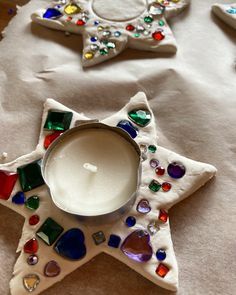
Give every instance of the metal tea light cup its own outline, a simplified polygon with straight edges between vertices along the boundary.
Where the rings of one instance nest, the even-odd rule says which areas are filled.
[[[138,145],[129,135],[129,134],[120,128],[116,127],[112,127],[108,125],[94,121],[80,122],[77,126],[72,128],[65,132],[56,139],[50,146],[47,150],[43,158],[42,163],[42,175],[46,184],[48,187],[52,200],[56,207],[57,207],[63,211],[77,216],[79,220],[88,223],[100,224],[101,223],[107,223],[113,221],[117,219],[131,208],[134,203],[136,199],[137,191],[140,183],[141,173],[141,153],[140,149]],[[93,216],[79,213],[77,213],[68,209],[62,208],[62,206],[55,201],[55,196],[50,188],[50,184],[47,175],[47,170],[50,166],[48,164],[49,156],[51,156],[58,145],[62,143],[71,136],[77,134],[81,131],[88,130],[92,129],[103,129],[112,131],[119,135],[123,138],[132,146],[134,150],[137,154],[137,161],[138,166],[137,173],[137,185],[135,190],[123,204],[118,208],[113,211],[102,214],[94,215]]]

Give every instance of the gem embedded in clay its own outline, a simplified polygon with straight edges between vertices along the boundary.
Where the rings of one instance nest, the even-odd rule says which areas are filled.
[[[17,170],[19,177],[20,183],[23,191],[26,192],[38,187],[44,184],[44,182],[41,171],[41,160],[37,160],[35,161],[30,163],[23,166],[18,167]]]
[[[136,208],[138,212],[142,214],[146,214],[150,212],[151,211],[151,207],[148,200],[144,199],[143,199],[141,200],[140,200]]]
[[[117,127],[121,128],[127,132],[133,139],[137,137],[138,133],[138,130],[130,121],[126,120],[121,120],[117,125]]]
[[[151,153],[155,153],[157,149],[157,147],[153,145],[149,145],[148,148],[148,149]]]
[[[149,242],[150,242],[150,236],[147,231],[143,230],[137,230],[133,232],[124,240],[124,241],[121,246],[121,249],[124,254],[129,258],[138,262],[146,262],[150,260],[152,256],[153,251],[151,246]]]
[[[128,217],[127,217],[125,222],[128,227],[133,227],[136,223],[136,219],[134,218],[136,217],[130,216]]]
[[[166,256],[166,251],[163,249],[158,249],[156,253],[156,256],[159,261],[161,261],[165,260]]]
[[[52,19],[57,19],[61,17],[62,15],[62,14],[58,9],[54,8],[48,8],[43,15],[43,18]]]
[[[64,11],[67,15],[71,15],[80,13],[81,12],[81,8],[76,4],[75,3],[71,3],[67,5],[66,5],[64,9]]]
[[[159,176],[163,176],[165,173],[165,168],[161,166],[158,166],[155,170],[156,174]]]
[[[157,168],[159,164],[159,161],[156,159],[152,159],[151,158],[150,163],[151,168]]]
[[[149,189],[154,192],[158,192],[160,190],[161,186],[161,185],[157,180],[153,179],[149,185]]]
[[[44,125],[44,129],[49,130],[53,130],[64,131],[68,129],[69,129],[73,114],[72,112],[64,111],[56,111],[50,110],[48,113],[48,115],[46,121]]]
[[[34,195],[30,197],[26,200],[25,205],[27,209],[34,211],[38,209],[40,204],[40,198],[36,195]]]
[[[24,248],[24,252],[29,254],[33,254],[37,253],[39,245],[38,246],[38,242],[37,239],[33,238],[29,240],[25,243],[23,250]]]
[[[157,41],[160,41],[164,39],[165,37],[165,35],[163,31],[161,30],[157,30],[159,31],[155,31],[152,35],[153,39]]]
[[[18,178],[18,174],[13,172],[3,171],[5,170],[0,170],[0,199],[6,200],[10,197],[16,182]]]
[[[114,248],[118,248],[120,244],[121,240],[122,239],[118,236],[114,234],[111,234],[108,241],[108,246]]]
[[[45,221],[38,230],[36,234],[37,234],[37,236],[41,238],[47,245],[51,246],[56,240],[63,231],[64,230],[62,226],[61,226],[55,221],[51,218],[47,218]]]
[[[45,265],[44,270],[44,275],[47,277],[55,277],[59,275],[61,271],[61,269],[59,265],[56,261],[52,260],[50,261]]]
[[[12,202],[18,205],[23,205],[25,202],[25,197],[24,192],[19,192],[15,194],[12,198]]]
[[[27,259],[27,263],[30,265],[36,265],[38,262],[38,256],[34,254],[30,255]]]
[[[161,186],[162,186],[162,190],[165,192],[171,191],[170,190],[172,186],[169,182],[163,182]]]
[[[100,231],[93,233],[92,236],[93,239],[95,244],[98,245],[99,245],[104,242],[105,242],[106,239],[104,233],[101,231]]]
[[[44,148],[47,149],[52,143],[54,141],[64,132],[60,131],[55,131],[55,132],[46,136],[44,140]]]
[[[39,220],[40,222],[40,217],[37,215],[32,215],[29,219],[29,225],[35,226],[34,225],[38,224]]]
[[[168,212],[166,210],[162,209],[160,209],[159,216],[159,220],[160,220],[164,223],[166,223],[168,219]]]
[[[168,165],[167,171],[170,177],[175,178],[173,179],[178,179],[183,177],[185,174],[186,170],[185,166],[181,163],[177,162],[173,162]]]
[[[169,268],[165,265],[161,263],[160,263],[157,268],[156,270],[156,274],[161,277],[164,278],[167,274],[169,272]]]
[[[72,260],[79,260],[83,258],[86,254],[85,237],[83,231],[78,228],[72,228],[66,232],[59,238],[54,247],[54,250],[61,256],[67,259]]]
[[[147,126],[150,123],[151,119],[151,113],[147,110],[143,109],[139,109],[137,110],[133,110],[128,113],[129,118],[135,123],[140,126],[143,127]]]
[[[23,284],[25,288],[28,292],[33,292],[37,287],[40,282],[40,279],[38,275],[34,274],[29,274],[23,277]]]
[[[147,227],[147,229],[151,236],[155,235],[160,229],[158,222],[156,220],[152,220],[152,222],[151,220]]]

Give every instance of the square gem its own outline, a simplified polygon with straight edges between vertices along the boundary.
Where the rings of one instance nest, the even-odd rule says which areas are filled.
[[[0,199],[8,200],[11,194],[15,184],[18,178],[18,174],[16,173],[9,172],[2,170],[0,170]]]
[[[108,246],[115,248],[118,248],[121,241],[121,238],[119,236],[112,234],[111,234],[108,242]]]
[[[44,127],[44,129],[51,130],[59,130],[63,131],[69,129],[73,114],[72,112],[58,111],[49,111],[48,114]]]
[[[92,235],[94,241],[96,245],[100,245],[102,243],[106,240],[104,233],[101,231],[94,233]]]
[[[18,168],[17,171],[19,175],[19,178],[22,189],[25,192],[29,191],[35,188],[44,184],[44,181],[41,172],[41,160],[37,160],[33,162],[25,165]]]
[[[163,278],[166,276],[169,271],[169,268],[165,265],[161,263],[160,263],[157,268],[156,270],[156,274]]]
[[[47,218],[43,224],[41,226],[37,232],[37,236],[41,238],[47,245],[51,246],[56,240],[63,231],[64,229],[56,222],[51,218]]]
[[[153,179],[150,183],[149,185],[149,189],[154,192],[156,192],[160,190],[161,186],[161,185],[157,180]]]

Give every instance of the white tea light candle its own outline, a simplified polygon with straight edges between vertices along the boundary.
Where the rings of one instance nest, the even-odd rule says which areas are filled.
[[[97,216],[111,213],[123,207],[133,197],[136,192],[138,184],[140,157],[139,149],[136,143],[122,130],[99,123],[92,123],[79,126],[68,131],[57,139],[51,146],[45,155],[44,162],[43,174],[52,196],[54,203],[61,209],[70,213],[82,216]]]

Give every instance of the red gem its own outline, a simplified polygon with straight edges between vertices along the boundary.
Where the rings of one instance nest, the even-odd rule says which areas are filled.
[[[9,172],[1,170],[0,171],[0,199],[2,199],[7,200],[10,196],[11,194],[18,177],[18,174],[16,173]]]
[[[168,218],[168,212],[162,209],[160,209],[159,216],[159,220],[160,220],[165,223],[167,222]]]
[[[163,278],[164,278],[169,271],[169,268],[165,265],[161,263],[160,263],[157,268],[156,270],[156,274]]]
[[[59,131],[57,131],[53,133],[46,136],[44,142],[44,148],[47,149],[53,141],[59,137],[63,132]]]
[[[67,17],[66,21],[68,21],[68,22],[72,20],[74,18],[70,17]]]
[[[38,215],[32,215],[29,219],[29,224],[31,225],[35,225],[39,222],[40,218]]]
[[[165,171],[165,168],[160,166],[158,166],[155,170],[156,174],[159,176],[160,176],[164,175]]]
[[[126,30],[130,31],[134,31],[135,27],[132,25],[130,24],[126,26]]]
[[[162,184],[162,190],[165,192],[167,192],[171,189],[172,185],[170,183],[166,182],[165,182],[163,183]]]
[[[34,238],[30,239],[32,240],[27,241],[25,245],[24,246],[24,252],[30,254],[35,254],[38,250],[38,241]]]
[[[76,24],[79,26],[81,26],[85,25],[85,21],[84,21],[81,19],[79,19]]]
[[[165,33],[164,35],[163,31],[155,31],[152,35],[153,39],[154,39],[158,41],[160,41],[164,39],[165,37]]]

